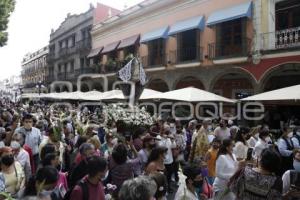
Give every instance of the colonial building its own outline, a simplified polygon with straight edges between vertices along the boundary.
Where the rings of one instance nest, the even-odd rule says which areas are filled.
[[[131,53],[140,56],[146,72],[150,77],[147,87],[161,91],[167,91],[185,87],[192,86],[214,92],[229,98],[240,98],[257,93],[300,83],[300,42],[299,38],[300,24],[300,2],[296,0],[228,0],[224,1],[216,0],[146,0],[141,3],[126,10],[100,23],[95,23],[91,32],[93,47],[89,55],[94,68],[100,69],[100,73],[108,77],[110,90],[116,78],[115,74],[120,67],[124,66],[124,60]],[[98,89],[102,83],[101,80],[86,80],[81,89]]]
[[[39,89],[45,81],[47,75],[46,73],[47,65],[46,58],[48,54],[48,46],[47,46],[35,52],[27,54],[23,59],[22,64],[21,78],[22,78],[23,87],[24,92],[38,92]],[[42,91],[46,92],[47,90],[46,88],[42,88]]]
[[[73,14],[75,15],[68,14],[66,19],[61,24],[57,30],[53,30],[50,35],[49,50],[49,54],[47,58],[48,66],[48,74],[46,82],[49,89],[52,82],[55,85],[51,88],[57,92],[64,91],[77,90],[76,84],[79,75],[87,73],[96,73],[95,69],[90,67],[89,59],[86,58],[89,53],[91,48],[91,38],[90,33],[93,23],[98,23],[120,12],[119,11],[110,7],[98,3],[95,9],[92,4],[89,10],[79,15]],[[71,88],[67,88],[68,84],[56,84],[57,81],[67,81],[72,83]]]

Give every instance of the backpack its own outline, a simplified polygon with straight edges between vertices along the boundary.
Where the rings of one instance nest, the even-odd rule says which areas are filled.
[[[80,186],[81,187],[83,200],[88,200],[89,198],[88,186],[86,182],[85,180],[84,182],[83,178],[79,183],[77,183],[74,187],[69,189],[66,193],[63,199],[64,200],[71,200],[71,194],[76,185]]]

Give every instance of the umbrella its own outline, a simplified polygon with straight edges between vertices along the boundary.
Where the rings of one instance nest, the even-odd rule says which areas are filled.
[[[300,99],[300,85],[294,85],[296,86],[287,87],[271,91],[262,93],[245,98],[241,99],[241,101],[295,101]]]
[[[108,91],[104,98],[102,99],[109,100],[124,100],[126,99],[123,94],[122,92],[121,94],[119,90],[111,90],[113,91]],[[140,97],[140,100],[144,100],[143,99],[148,97],[151,96],[155,95],[162,94],[162,92],[160,92],[150,89],[144,89]]]
[[[235,103],[235,101],[221,96],[215,94],[207,91],[192,87],[188,87],[186,88],[180,89],[167,92],[150,96],[144,98],[144,100],[147,99],[163,99],[180,101],[191,102],[222,102]]]
[[[81,93],[79,98],[81,99],[79,100],[97,101],[101,98],[101,97],[103,93],[98,91],[88,91],[90,92]]]

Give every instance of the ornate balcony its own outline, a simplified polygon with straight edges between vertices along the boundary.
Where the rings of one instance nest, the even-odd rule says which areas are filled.
[[[251,39],[247,38],[242,38],[240,42],[233,44],[225,44],[228,42],[224,41],[221,43],[210,43],[208,46],[209,55],[209,59],[225,59],[229,58],[246,57],[250,55],[251,51],[251,43],[252,43]]]
[[[279,30],[274,32],[262,34],[262,50],[271,50],[284,49],[288,49],[300,47],[300,27],[296,27],[294,28]]]

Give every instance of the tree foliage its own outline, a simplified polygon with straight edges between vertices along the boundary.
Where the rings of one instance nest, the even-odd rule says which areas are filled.
[[[13,11],[15,7],[15,0],[0,0],[0,47],[6,45],[6,43],[8,39],[7,26],[8,26],[9,18],[10,15]]]

